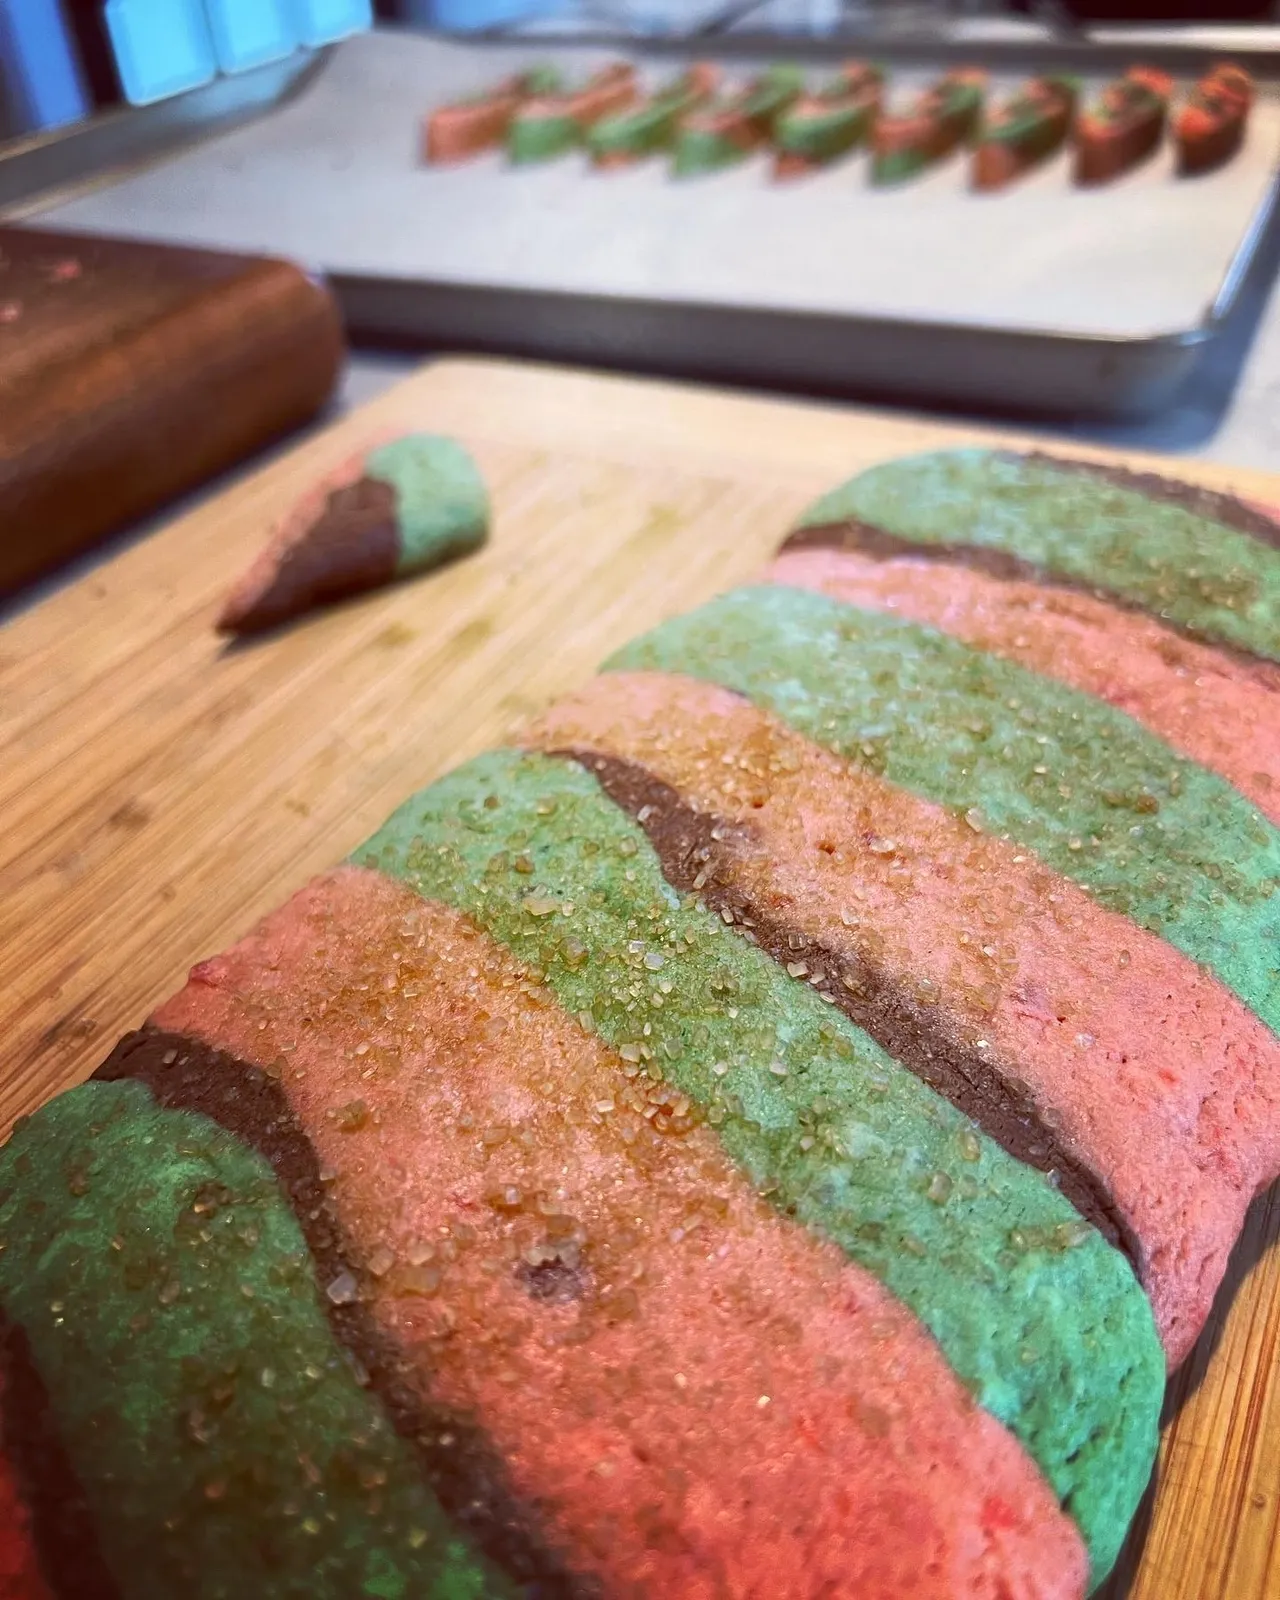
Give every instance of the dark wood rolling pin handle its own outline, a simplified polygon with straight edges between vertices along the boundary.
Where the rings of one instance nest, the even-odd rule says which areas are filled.
[[[344,352],[340,315],[330,292],[290,262],[24,229],[0,229],[0,593],[7,592],[237,461],[320,410],[332,391]]]

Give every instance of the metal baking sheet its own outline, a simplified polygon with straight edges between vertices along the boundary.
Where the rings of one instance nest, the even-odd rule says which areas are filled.
[[[264,120],[209,140],[156,167],[44,214],[52,225],[289,254],[332,275],[357,330],[459,348],[478,348],[866,393],[1112,415],[1149,413],[1170,399],[1227,310],[1275,202],[1280,100],[1270,88],[1259,98],[1244,151],[1216,175],[1176,181],[1169,151],[1104,190],[1074,191],[1064,155],[1001,195],[972,195],[959,159],[900,189],[873,189],[858,158],[794,185],[776,185],[763,159],[705,179],[676,181],[658,160],[619,173],[595,174],[579,154],[539,168],[510,169],[498,154],[449,170],[417,165],[416,133],[423,110],[487,85],[524,62],[552,59],[581,74],[607,57],[575,46],[453,42],[419,35],[376,34],[349,41],[305,91]],[[894,70],[893,94],[907,96],[931,75],[920,66]],[[654,82],[671,72],[674,58],[634,55]],[[1017,75],[994,78],[996,96],[1014,87]]]

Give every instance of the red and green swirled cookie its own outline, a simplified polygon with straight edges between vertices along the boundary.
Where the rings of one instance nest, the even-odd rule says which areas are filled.
[[[1164,1379],[1199,1333],[1250,1197],[1280,1172],[1280,837],[1274,800],[1280,541],[1268,513],[1231,498],[1079,463],[967,450],[876,467],[816,505],[762,582],[660,625],[527,729],[521,745],[479,757],[410,799],[348,863],[314,880],[123,1039],[93,1078],[22,1123],[0,1155],[0,1589],[23,1600],[260,1596],[495,1597],[1078,1600],[1110,1570],[1151,1472]]]
[[[975,190],[985,191],[1000,190],[1053,155],[1067,140],[1078,97],[1078,82],[1064,74],[1032,78],[1011,99],[986,118],[974,148],[970,179]]]
[[[1160,145],[1166,125],[1172,81],[1167,74],[1154,68],[1136,67],[1105,86],[1095,102],[1081,112],[1074,129],[1075,161],[1074,182],[1085,186],[1111,182],[1155,153]]]
[[[890,184],[910,180],[950,155],[976,135],[980,126],[988,74],[977,68],[957,68],[950,71],[919,95],[908,110],[878,115],[873,128],[871,178],[876,184]]]
[[[1176,115],[1173,126],[1178,172],[1183,175],[1195,175],[1215,169],[1231,159],[1243,143],[1255,91],[1251,76],[1242,68],[1232,63],[1219,63],[1196,84]]]
[[[775,177],[786,178],[801,176],[830,164],[868,138],[881,104],[884,76],[881,69],[863,61],[846,62],[837,77],[816,91],[803,93],[774,121]]]

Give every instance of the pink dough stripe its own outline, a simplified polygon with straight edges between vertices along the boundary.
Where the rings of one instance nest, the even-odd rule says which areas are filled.
[[[407,1358],[411,1380],[475,1416],[573,1564],[618,1597],[644,1593],[684,1600],[807,1600],[825,1594],[884,1600],[1075,1600],[1084,1593],[1086,1561],[1078,1534],[1015,1439],[970,1400],[919,1323],[864,1272],[753,1194],[707,1128],[659,1133],[643,1112],[668,1090],[613,1054],[559,1009],[542,983],[463,917],[380,875],[348,867],[316,880],[230,952],[200,966],[153,1020],[275,1070],[331,1181],[336,1209],[363,1269],[358,1293]]]
[[[1205,1320],[1250,1200],[1280,1172],[1280,1042],[1235,996],[1176,950],[1095,901],[1017,846],[987,834],[977,812],[960,818],[824,751],[733,693],[699,681],[654,673],[609,673],[549,711],[528,737],[538,748],[599,752],[636,764],[670,786],[693,812],[723,821],[705,867],[706,894],[765,919],[804,952],[796,976],[824,983],[850,1016],[910,1064],[923,1045],[960,1092],[986,1074],[1011,1104],[1028,1094],[1059,1149],[1099,1179],[1136,1240],[1139,1267],[1171,1365],[1185,1357]]]
[[[1135,718],[1178,750],[1224,777],[1274,822],[1280,825],[1280,670],[1261,662],[1252,664],[1169,629],[1154,618],[1061,586],[996,577],[968,565],[903,554],[883,558],[859,552],[816,547],[786,551],[770,566],[769,581],[826,594],[845,603],[888,612],[935,627],[968,644],[1095,695]]]
[[[0,1600],[53,1600],[41,1572],[39,1560],[32,1542],[29,1516],[14,1472],[4,1454],[2,1430],[0,1433]],[[4,1399],[0,1393],[0,1417]]]

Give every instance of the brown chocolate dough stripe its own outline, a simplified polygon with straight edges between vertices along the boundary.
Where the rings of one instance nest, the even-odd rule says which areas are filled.
[[[32,1537],[44,1579],[57,1600],[121,1600],[121,1593],[99,1547],[93,1512],[64,1447],[43,1380],[32,1358],[25,1330],[0,1312],[0,1405],[3,1409],[4,1445],[30,1513]]]
[[[413,1446],[425,1478],[445,1510],[485,1555],[526,1588],[531,1600],[589,1600],[594,1586],[568,1571],[544,1543],[533,1518],[509,1487],[504,1463],[474,1423],[456,1412],[424,1403],[413,1380],[414,1372],[360,1301],[338,1305],[321,1295],[334,1335],[362,1367],[397,1432]],[[100,1081],[135,1080],[145,1085],[160,1106],[202,1114],[258,1152],[271,1165],[304,1235],[322,1285],[347,1272],[359,1280],[364,1275],[346,1247],[342,1227],[327,1196],[316,1152],[295,1116],[279,1083],[261,1068],[194,1039],[148,1026],[123,1037],[93,1077]]]
[[[731,915],[735,925],[782,965],[802,960],[839,976],[831,990],[839,1009],[909,1070],[966,1115],[1013,1157],[1042,1171],[1056,1173],[1059,1190],[1136,1268],[1140,1258],[1137,1241],[1101,1178],[1065,1149],[1015,1073],[950,1039],[898,983],[867,961],[851,962],[751,900],[736,887],[733,860],[734,843],[750,839],[747,827],[690,807],[676,790],[637,763],[589,750],[570,748],[549,752],[576,761],[594,775],[607,795],[642,826],[671,885],[683,893],[695,893],[713,910]]]
[[[336,600],[388,583],[397,573],[400,550],[397,492],[393,486],[376,478],[363,477],[328,494],[324,509],[302,538],[284,548],[271,586],[235,624],[240,632],[266,630],[318,604]]]
[[[1089,476],[1151,499],[1178,506],[1197,516],[1214,521],[1254,537],[1265,544],[1280,550],[1280,523],[1236,496],[1152,473],[1138,472],[1115,465],[1068,458],[1059,458],[1049,453],[1001,451],[996,454],[1004,460]]]
[[[1155,618],[1165,627],[1240,664],[1261,686],[1280,693],[1280,665],[1245,649],[1205,635],[1139,603],[1111,591],[1051,570],[1006,551],[979,545],[914,541],[852,517],[842,521],[798,527],[782,542],[778,552],[815,548],[853,551],[881,560],[907,556],[917,559],[967,567],[1002,581],[1030,581],[1045,587],[1083,594],[1126,612]]]

